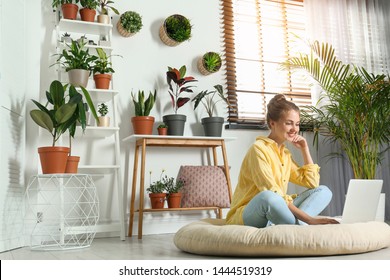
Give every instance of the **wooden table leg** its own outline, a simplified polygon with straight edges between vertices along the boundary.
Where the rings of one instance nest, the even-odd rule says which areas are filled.
[[[144,199],[144,192],[145,172],[145,166],[146,146],[146,139],[143,139],[142,142],[141,162],[140,181],[140,185],[139,204],[139,211],[138,230],[138,239],[142,239],[143,219]]]
[[[218,162],[217,157],[216,147],[212,147],[213,154],[214,166],[218,166]]]
[[[221,147],[223,156],[225,172],[228,186],[229,199],[231,203],[232,195],[231,183],[230,176],[230,172],[228,163],[226,150],[225,143],[223,140],[222,143]]]
[[[132,182],[132,189],[130,205],[130,212],[129,223],[128,236],[131,237],[133,232],[134,214],[134,209],[136,193],[137,176],[138,170],[138,146],[136,145],[135,144],[134,157],[133,175]]]

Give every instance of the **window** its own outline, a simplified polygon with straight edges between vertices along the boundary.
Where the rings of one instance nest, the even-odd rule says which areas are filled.
[[[275,94],[282,93],[288,98],[299,106],[311,105],[311,94],[307,81],[303,80],[302,76],[281,69],[280,63],[284,62],[289,56],[293,56],[302,50],[297,48],[298,44],[293,42],[305,37],[305,24],[303,0],[225,0],[221,2],[223,10],[224,44],[226,57],[226,68],[228,96],[231,106],[228,118],[229,128],[242,128],[246,126],[253,128],[260,128],[265,127],[266,107],[267,103]]]

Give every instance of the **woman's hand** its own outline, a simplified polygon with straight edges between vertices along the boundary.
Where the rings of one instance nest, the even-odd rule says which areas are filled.
[[[308,221],[308,224],[311,225],[330,224],[339,224],[339,222],[337,220],[329,218],[324,218],[320,217],[322,218],[313,218]]]
[[[294,136],[290,141],[295,147],[302,150],[303,149],[304,149],[308,147],[306,139],[302,136],[298,134]]]

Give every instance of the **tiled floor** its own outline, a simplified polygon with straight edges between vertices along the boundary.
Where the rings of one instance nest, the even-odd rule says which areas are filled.
[[[202,256],[185,253],[176,248],[173,242],[173,238],[174,234],[163,234],[161,235],[145,235],[142,240],[138,240],[136,236],[122,241],[118,238],[95,238],[90,247],[82,249],[47,251],[33,251],[26,247],[6,252],[0,253],[0,260],[152,260],[157,259],[162,260],[188,260],[193,259],[197,260],[212,259],[220,259],[224,257]],[[328,260],[390,260],[390,248],[362,254],[334,256],[299,258],[297,259]]]

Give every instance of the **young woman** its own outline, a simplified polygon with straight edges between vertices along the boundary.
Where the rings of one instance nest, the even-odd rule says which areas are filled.
[[[333,219],[316,217],[330,202],[332,195],[331,191],[325,186],[319,186],[319,166],[314,164],[305,138],[299,135],[300,114],[299,109],[295,104],[285,99],[284,95],[278,94],[269,102],[267,109],[267,122],[271,131],[268,137],[259,136],[248,151],[242,163],[238,181],[233,197],[231,207],[226,219],[228,224],[242,224],[262,228],[272,224],[334,224],[339,223]],[[304,163],[303,167],[294,162],[290,153],[283,143],[290,142],[293,146],[301,151]],[[287,195],[288,181],[309,189],[298,195]]]

